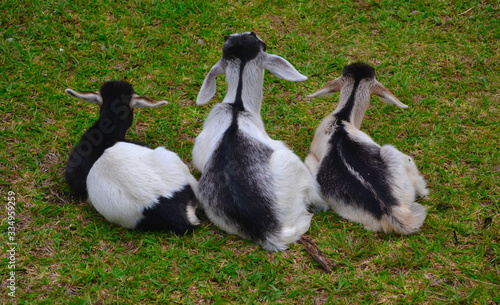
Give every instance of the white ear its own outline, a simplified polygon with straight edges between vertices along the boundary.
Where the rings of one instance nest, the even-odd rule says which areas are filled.
[[[298,72],[287,60],[279,56],[266,53],[261,53],[265,56],[263,64],[263,68],[268,70],[279,78],[291,81],[302,81],[307,80],[307,77]]]
[[[130,103],[130,107],[133,108],[155,107],[162,105],[168,104],[168,102],[163,100],[157,101],[155,101],[146,97],[138,96],[137,94],[133,94]]]
[[[83,99],[91,103],[101,106],[102,104],[102,98],[99,92],[88,92],[82,91],[84,92],[78,92],[68,88],[64,91],[69,95],[78,98]]]
[[[375,83],[372,88],[372,92],[371,93],[376,95],[380,97],[385,103],[389,104],[394,105],[400,108],[408,108],[408,106],[399,101],[393,94],[380,83],[376,80]]]
[[[198,94],[196,102],[197,105],[203,105],[210,101],[216,92],[216,77],[219,75],[224,73],[225,64],[223,59],[220,59],[211,69],[206,77]]]
[[[338,92],[341,90],[342,86],[342,82],[343,82],[341,78],[337,78],[327,83],[325,86],[314,93],[310,95],[308,95],[308,98],[321,97],[332,95],[334,92]]]

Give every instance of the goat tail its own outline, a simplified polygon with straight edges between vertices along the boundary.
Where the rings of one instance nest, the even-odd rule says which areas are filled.
[[[393,232],[398,234],[407,235],[412,234],[418,232],[424,221],[426,217],[427,212],[427,208],[423,206],[416,202],[411,202],[411,203],[394,207],[389,215],[384,216],[384,221],[382,221],[382,228],[384,232],[388,233]]]

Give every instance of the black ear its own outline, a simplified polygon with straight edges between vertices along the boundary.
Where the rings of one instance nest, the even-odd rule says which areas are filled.
[[[255,31],[254,33],[253,31],[249,34],[255,37],[257,37],[257,34],[256,36]]]
[[[229,35],[225,35],[224,37],[224,41],[227,41],[228,40],[230,36]]]

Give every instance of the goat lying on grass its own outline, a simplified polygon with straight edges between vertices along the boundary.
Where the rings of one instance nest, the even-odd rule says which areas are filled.
[[[368,230],[410,234],[419,230],[426,216],[426,208],[414,201],[418,198],[428,195],[424,179],[419,173],[412,158],[402,153],[390,145],[379,146],[366,134],[360,130],[361,123],[369,104],[371,94],[375,94],[387,103],[406,108],[392,93],[376,80],[374,69],[367,64],[357,63],[345,67],[340,77],[332,81],[309,97],[325,96],[340,91],[338,108],[330,115],[324,119],[316,131],[310,150],[305,163],[319,183],[323,197],[329,205],[343,218],[363,224]]]
[[[180,234],[193,229],[199,222],[195,215],[196,204],[197,182],[189,172],[188,168],[176,154],[161,147],[152,150],[141,143],[133,143],[125,139],[125,135],[133,120],[133,108],[144,107],[154,107],[168,103],[164,101],[156,102],[135,94],[131,85],[123,81],[112,81],[104,83],[99,92],[77,92],[70,89],[65,90],[69,95],[83,99],[100,106],[100,115],[98,121],[87,130],[71,153],[66,168],[66,180],[72,191],[80,197],[88,196],[89,201],[99,213],[110,222],[130,229],[155,230],[171,230]]]

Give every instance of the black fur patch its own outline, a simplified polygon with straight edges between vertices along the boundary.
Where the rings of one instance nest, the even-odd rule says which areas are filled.
[[[65,171],[65,178],[72,192],[79,197],[86,197],[87,193],[86,179],[90,170],[94,164],[107,148],[112,146],[119,141],[125,141],[126,132],[133,122],[133,112],[129,105],[133,91],[132,85],[123,81],[111,81],[103,84],[100,90],[103,101],[100,111],[99,119],[87,130],[70,154]]]
[[[158,202],[151,207],[144,209],[143,213],[144,217],[137,225],[136,229],[147,231],[172,231],[177,234],[183,234],[187,232],[192,232],[195,227],[189,221],[187,217],[187,206],[194,203],[195,197],[194,193],[190,185],[186,185],[183,189],[173,194],[171,198],[167,198],[162,196],[158,197]]]
[[[121,81],[117,80],[119,81],[110,81],[106,82],[102,85],[100,89],[100,93],[104,101],[105,100],[112,100],[116,98],[120,98],[121,96],[126,95],[131,96],[134,92],[133,88],[131,84],[125,81]]]
[[[132,124],[133,120],[133,111],[130,107],[130,102],[134,91],[131,84],[124,81],[109,81],[102,85],[100,91],[103,101],[103,103],[100,109],[100,115],[99,120],[106,120],[110,126],[109,129],[113,129],[110,135],[119,139],[120,141],[125,139],[125,134]]]
[[[345,66],[342,72],[342,76],[350,77],[354,79],[355,81],[359,83],[362,79],[373,79],[375,76],[375,72],[373,68],[369,65],[365,63],[359,62],[361,63],[355,63]]]
[[[272,206],[275,196],[265,191],[273,189],[269,185],[273,183],[272,178],[264,171],[268,166],[272,153],[272,149],[242,134],[238,129],[238,116],[243,114],[233,109],[233,121],[231,125],[226,131],[204,172],[199,182],[200,193],[208,200],[210,206],[218,216],[232,223],[252,241],[257,242],[265,240],[268,235],[278,232],[280,226],[277,220]]]
[[[317,176],[323,195],[329,198],[334,199],[341,200],[347,204],[354,205],[365,210],[378,219],[390,212],[392,207],[398,204],[396,200],[390,192],[386,165],[380,155],[380,148],[375,146],[369,147],[365,144],[354,141],[349,136],[342,121],[337,121],[337,128],[329,140],[330,150],[322,161]],[[361,183],[357,177],[352,174],[347,165],[360,175],[367,184],[371,185],[372,189],[370,189]]]
[[[265,43],[259,39],[255,33],[251,32],[232,36],[227,36],[223,48],[223,58],[229,60],[240,59],[243,63],[253,59],[257,56],[260,51],[265,51],[266,47]]]
[[[87,195],[87,187],[86,180],[89,172],[94,164],[104,152],[108,148],[114,145],[116,141],[107,139],[97,140],[100,143],[94,144],[92,139],[96,139],[96,136],[93,137],[89,132],[95,130],[91,128],[88,132],[84,134],[79,142],[70,154],[65,170],[65,175],[66,181],[72,192],[77,196],[84,199]]]

